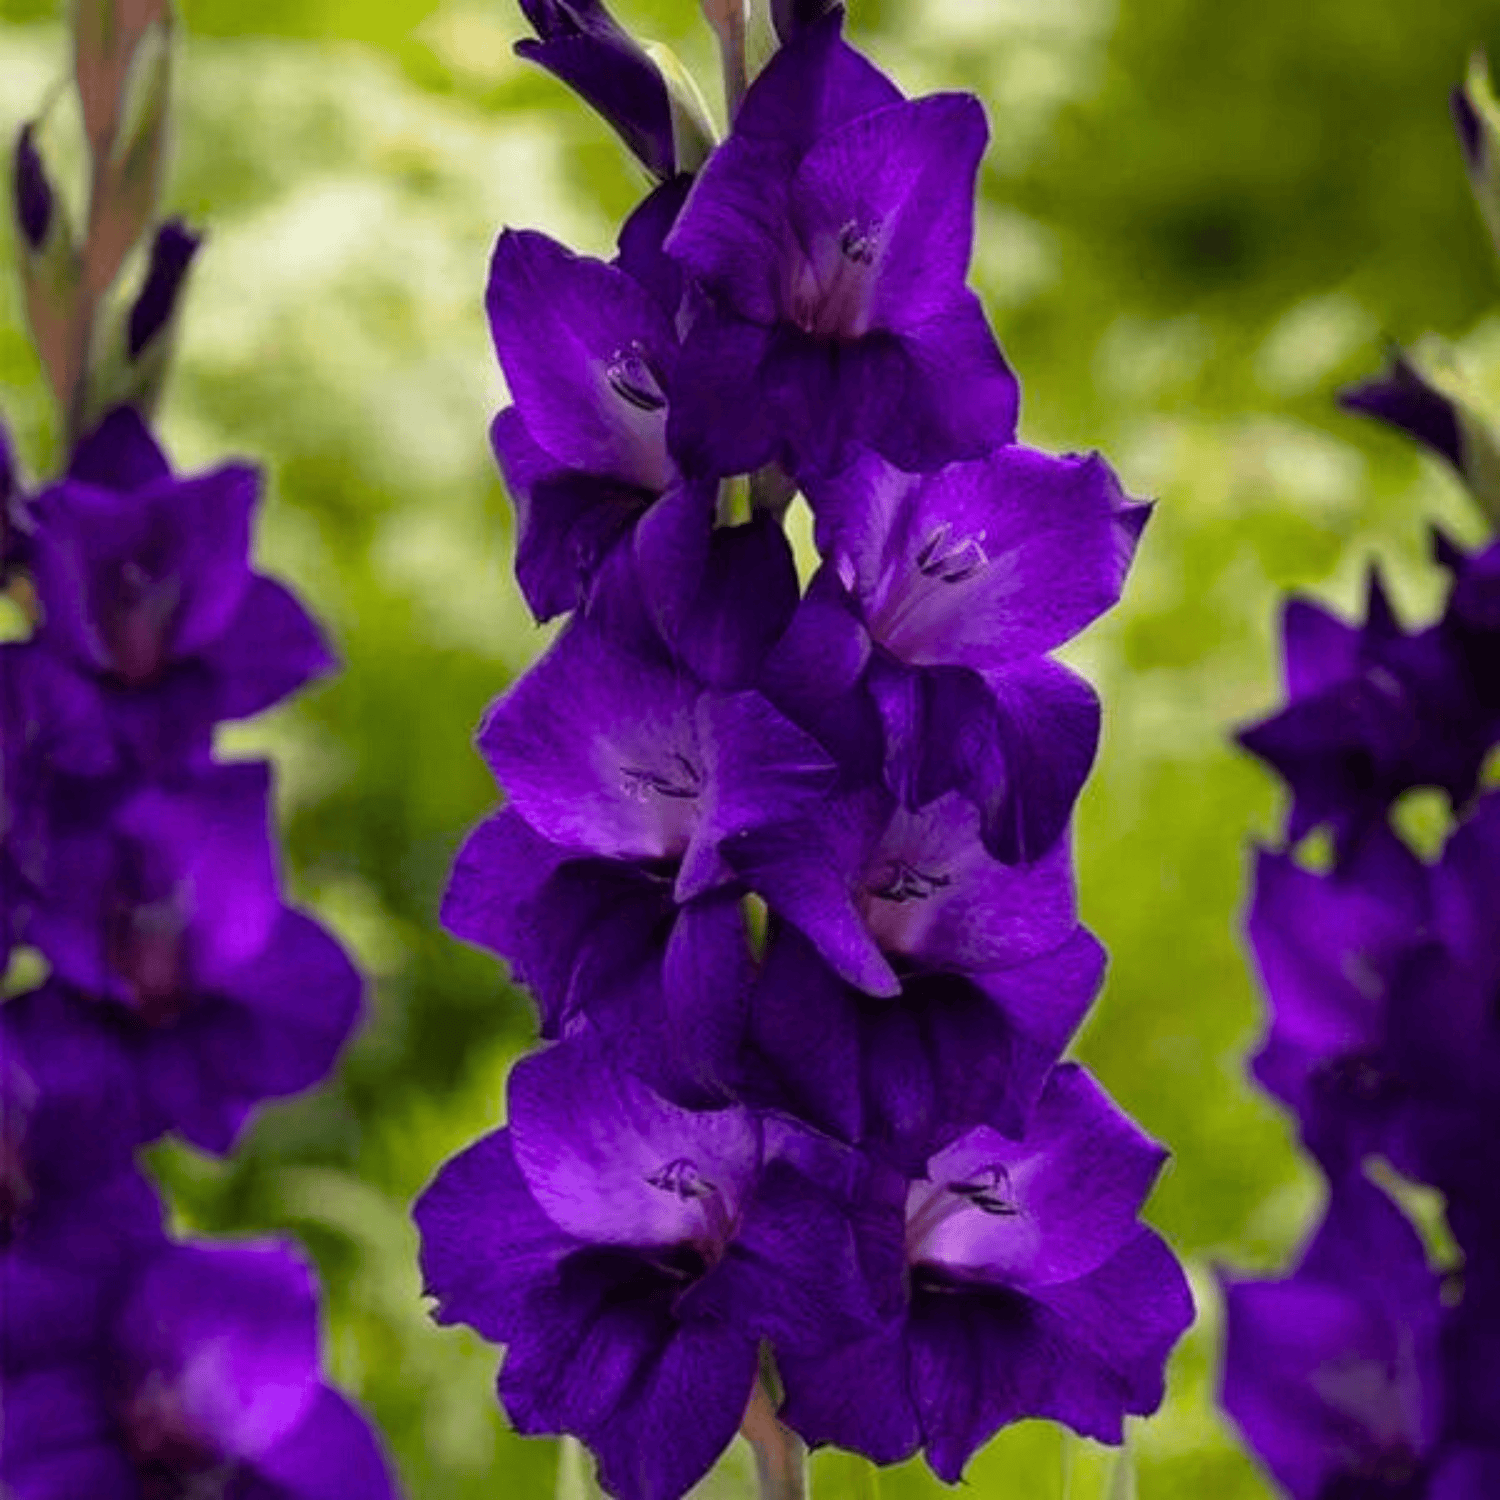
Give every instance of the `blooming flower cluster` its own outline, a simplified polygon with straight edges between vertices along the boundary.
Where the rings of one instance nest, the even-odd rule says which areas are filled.
[[[1258,1082],[1294,1113],[1304,1144],[1328,1180],[1326,1216],[1292,1273],[1280,1281],[1229,1280],[1223,1402],[1266,1467],[1294,1500],[1484,1500],[1500,1492],[1500,1303],[1496,1302],[1500,1247],[1493,1184],[1500,1130],[1500,791],[1485,788],[1481,767],[1500,739],[1500,541],[1469,553],[1437,534],[1434,556],[1452,579],[1441,618],[1419,631],[1402,627],[1373,573],[1365,621],[1349,625],[1308,601],[1292,600],[1283,618],[1287,707],[1240,738],[1287,781],[1292,800],[1285,849],[1258,854],[1248,932],[1271,1005],[1270,1029],[1252,1067]],[[1469,466],[1481,435],[1473,420],[1401,358],[1390,375],[1348,394],[1346,403],[1406,431],[1448,457],[1485,509],[1484,480]],[[1408,1181],[1440,1190],[1461,1263],[1442,1276],[1430,1269],[1423,1243],[1392,1196],[1364,1174],[1375,1157]],[[1414,787],[1446,792],[1455,821],[1437,862],[1426,865],[1392,829],[1395,801]],[[1479,141],[1500,139],[1468,93],[1457,94],[1455,112],[1471,163]],[[1291,848],[1318,827],[1332,835],[1332,868],[1310,869]]]
[[[442,913],[451,931],[504,957],[533,994],[546,1046],[512,1070],[505,1125],[445,1165],[415,1207],[435,1315],[507,1346],[498,1393],[520,1432],[576,1434],[618,1500],[675,1500],[708,1470],[748,1415],[777,1399],[783,1429],[890,1464],[919,1451],[948,1480],[1006,1423],[1044,1416],[1106,1443],[1161,1401],[1164,1360],[1193,1315],[1181,1268],[1138,1214],[1165,1156],[1063,1052],[1101,985],[1105,954],[1077,919],[1068,824],[1097,745],[1099,710],[1091,688],[1049,655],[1117,600],[1146,516],[1098,455],[1055,457],[1016,443],[1018,386],[966,281],[985,122],[977,100],[956,93],[909,100],[842,37],[842,11],[810,3],[774,7],[780,47],[749,87],[737,7],[704,5],[720,34],[733,128],[718,145],[677,68],[632,43],[596,0],[525,3],[539,39],[520,46],[607,117],[659,183],[624,225],[613,261],[581,257],[537,232],[505,231],[494,250],[486,307],[512,402],[493,422],[493,447],[517,509],[517,578],[537,619],[569,615],[545,656],[490,708],[477,743],[508,799],[459,853]],[[799,490],[812,509],[818,566],[803,586],[782,520]]]
[[[0,433],[0,488],[12,601],[33,623],[29,636],[0,645],[0,972],[9,969],[0,1026],[0,1486],[13,1500],[166,1500],[170,1497],[386,1500],[393,1487],[373,1432],[320,1374],[315,1283],[302,1257],[282,1242],[221,1246],[172,1241],[134,1151],[170,1131],[218,1155],[229,1151],[257,1103],[304,1089],[327,1074],[360,1013],[361,979],[335,938],[281,896],[270,822],[270,766],[215,758],[214,727],[276,703],[333,665],[321,631],[287,587],[253,570],[248,557],[260,476],[240,463],[192,477],[175,476],[137,409],[122,405],[85,430],[56,481],[26,492]],[[165,225],[125,326],[138,354],[170,320],[195,239]],[[92,327],[84,274],[111,219],[109,178],[96,176],[96,212],[86,242],[61,258],[80,276],[41,284],[37,326]],[[45,255],[60,216],[29,126],[17,146],[16,220],[27,256]],[[83,6],[77,48],[87,121],[100,83],[126,76],[141,6],[114,18],[114,50],[97,51]],[[84,412],[88,359],[62,370],[65,414]]]

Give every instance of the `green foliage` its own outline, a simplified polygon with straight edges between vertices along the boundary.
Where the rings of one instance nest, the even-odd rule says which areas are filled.
[[[1275,833],[1276,792],[1226,736],[1274,702],[1276,601],[1293,586],[1353,608],[1366,561],[1380,556],[1408,613],[1431,608],[1437,585],[1423,558],[1428,520],[1476,535],[1456,484],[1397,440],[1334,412],[1334,388],[1379,366],[1382,335],[1464,334],[1492,302],[1494,263],[1447,123],[1446,94],[1495,16],[1484,0],[1264,0],[1253,8],[1166,0],[854,0],[853,32],[911,89],[974,87],[993,120],[976,274],[1026,389],[1024,437],[1052,449],[1101,447],[1156,508],[1125,603],[1072,654],[1105,695],[1106,745],[1078,818],[1083,910],[1113,953],[1109,985],[1079,1049],[1109,1089],[1176,1153],[1151,1215],[1192,1265],[1201,1321],[1174,1361],[1164,1412],[1132,1427],[1128,1462],[1032,1423],[1004,1435],[971,1466],[975,1500],[1256,1500],[1269,1494],[1215,1412],[1217,1309],[1211,1265],[1276,1266],[1316,1212],[1316,1189],[1278,1113],[1243,1081],[1261,1016],[1240,933],[1249,839]],[[500,224],[533,225],[597,254],[642,185],[605,129],[508,51],[521,23],[502,0],[185,0],[170,205],[210,231],[186,304],[178,373],[162,410],[166,442],[184,467],[243,452],[270,466],[259,552],[329,619],[347,670],[297,703],[225,737],[226,750],[275,756],[291,886],[352,944],[371,978],[370,1021],[330,1088],[266,1113],[228,1166],[167,1146],[153,1153],[185,1229],[304,1235],[325,1270],[332,1367],[380,1419],[419,1500],[589,1494],[591,1481],[549,1443],[509,1435],[492,1403],[493,1350],[426,1320],[406,1206],[445,1156],[498,1122],[504,1068],[530,1038],[530,1012],[493,962],[442,935],[434,911],[455,844],[495,797],[469,739],[485,705],[542,646],[509,579],[510,517],[487,451],[486,424],[503,397],[480,307],[488,252]],[[67,64],[49,0],[0,0],[0,124],[9,136]],[[9,263],[0,275],[0,390],[24,455],[45,472],[57,440]],[[829,1500],[918,1500],[944,1491],[918,1464],[879,1474],[842,1454],[814,1458],[814,1493]],[[618,10],[711,81],[713,47],[691,0],[621,1]],[[704,1487],[705,1498],[748,1494],[749,1456],[735,1451]],[[1493,325],[1464,346],[1500,347]]]

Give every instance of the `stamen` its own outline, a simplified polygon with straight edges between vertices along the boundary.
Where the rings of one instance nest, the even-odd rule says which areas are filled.
[[[703,774],[695,764],[679,752],[674,752],[671,757],[671,769],[667,772],[637,767],[622,767],[625,791],[641,800],[652,794],[674,800],[690,800],[699,796],[703,788]]]
[[[966,1180],[947,1183],[948,1190],[983,1212],[995,1216],[1017,1216],[1021,1211],[1015,1197],[1008,1171],[1002,1164],[996,1163],[987,1166]]]
[[[952,883],[952,877],[945,874],[924,872],[901,860],[892,860],[885,878],[880,884],[869,886],[870,894],[877,898],[901,904],[915,900],[925,900]]]
[[[687,1158],[676,1158],[645,1179],[649,1185],[662,1191],[672,1193],[684,1201],[705,1199],[716,1193],[716,1186],[700,1175],[695,1163]]]
[[[989,560],[982,543],[982,534],[966,536],[949,546],[950,526],[945,521],[929,534],[916,556],[916,567],[923,576],[951,584],[966,581],[986,566]]]
[[[842,226],[838,241],[840,251],[845,258],[859,265],[869,265],[873,263],[878,243],[878,227],[864,229],[852,218]]]
[[[636,341],[629,346],[615,352],[606,364],[606,379],[615,393],[638,411],[653,413],[663,410],[667,404],[666,396],[642,346]]]

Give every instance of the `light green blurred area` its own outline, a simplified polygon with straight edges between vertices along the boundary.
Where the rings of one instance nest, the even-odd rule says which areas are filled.
[[[1273,836],[1278,802],[1269,780],[1227,745],[1228,731],[1274,702],[1276,599],[1295,586],[1352,608],[1372,556],[1390,566],[1399,605],[1420,613],[1437,597],[1424,528],[1436,518],[1472,541],[1478,531],[1450,477],[1394,439],[1335,412],[1332,391],[1380,364],[1383,340],[1433,328],[1494,351],[1494,269],[1447,124],[1446,95],[1473,44],[1500,40],[1486,0],[1414,7],[1401,0],[891,0],[853,4],[852,34],[911,91],[974,88],[991,114],[975,276],[1025,389],[1023,437],[1049,449],[1103,448],[1135,493],[1159,500],[1123,605],[1072,653],[1105,697],[1105,746],[1078,816],[1081,904],[1113,954],[1109,983],[1078,1049],[1118,1098],[1175,1152],[1150,1214],[1190,1264],[1201,1319],[1173,1363],[1167,1406],[1131,1429],[1129,1467],[1041,1425],[1008,1432],[972,1464],[968,1493],[990,1500],[1249,1500],[1269,1494],[1213,1409],[1218,1324],[1212,1267],[1280,1265],[1316,1211],[1317,1190],[1277,1112],[1243,1081],[1260,1014],[1239,931],[1250,838]],[[347,666],[341,678],[224,740],[227,749],[276,757],[291,887],[351,942],[373,980],[371,1020],[329,1088],[266,1113],[228,1166],[174,1147],[153,1153],[185,1230],[303,1234],[326,1274],[330,1362],[386,1430],[411,1495],[429,1500],[589,1494],[576,1454],[507,1433],[491,1396],[495,1352],[426,1318],[406,1207],[443,1158],[498,1122],[504,1069],[531,1037],[529,1011],[492,961],[446,938],[434,912],[455,843],[495,798],[469,737],[485,705],[542,646],[510,581],[510,515],[487,452],[486,424],[503,396],[480,306],[488,251],[501,224],[532,226],[598,254],[644,186],[602,125],[508,50],[522,25],[507,0],[185,0],[172,206],[207,228],[162,431],[181,466],[249,453],[272,474],[258,542],[264,565],[293,581],[330,622]],[[54,4],[0,0],[0,123],[8,138],[66,65]],[[55,428],[22,323],[9,243],[0,284],[0,406],[35,472],[51,464]],[[917,1465],[882,1474],[830,1454],[813,1464],[817,1496],[911,1500],[944,1490]],[[711,49],[691,0],[620,1],[623,18],[676,47],[709,87]],[[723,1500],[749,1494],[751,1467],[737,1450],[702,1489]]]

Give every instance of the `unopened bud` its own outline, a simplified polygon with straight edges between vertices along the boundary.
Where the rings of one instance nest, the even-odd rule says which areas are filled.
[[[1500,104],[1494,93],[1487,60],[1482,52],[1472,58],[1464,87],[1453,90],[1450,103],[1469,177],[1479,208],[1497,248],[1500,249]]]
[[[13,197],[16,222],[27,248],[34,254],[42,249],[52,220],[55,198],[43,163],[34,141],[34,125],[29,122],[23,125],[17,136],[13,167]]]
[[[127,327],[127,355],[133,362],[172,320],[187,273],[202,242],[201,237],[192,233],[180,220],[172,219],[159,226],[154,240],[146,278],[130,312]]]
[[[647,42],[643,48],[661,77],[666,88],[671,115],[674,163],[677,173],[694,173],[704,164],[716,144],[716,134],[708,106],[695,80],[671,48],[659,43]]]

